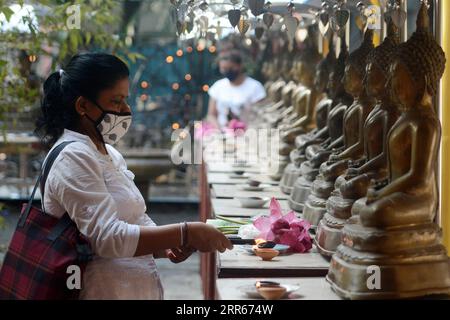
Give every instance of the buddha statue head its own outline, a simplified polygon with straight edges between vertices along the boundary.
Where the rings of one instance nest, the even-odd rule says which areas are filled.
[[[365,76],[366,72],[367,58],[368,56],[374,48],[373,41],[373,30],[368,28],[364,35],[364,38],[360,46],[354,51],[350,54],[346,64],[345,71],[344,82],[346,91],[355,97],[359,96],[365,92],[364,81]]]
[[[299,57],[299,69],[297,74],[300,82],[305,86],[309,88],[313,88],[316,70],[316,67],[319,62],[321,57],[318,51],[317,40],[317,30],[315,25],[308,27],[308,35],[304,42],[304,48],[301,53]]]
[[[366,86],[367,94],[379,100],[387,96],[386,91],[386,85],[391,63],[392,63],[396,49],[400,42],[399,31],[390,17],[387,23],[387,36],[381,44],[369,53],[366,72]]]
[[[346,61],[348,57],[348,51],[346,43],[344,39],[341,39],[341,48],[340,53],[329,76],[328,90],[331,98],[335,98],[336,97],[342,95],[346,93],[343,83],[343,79],[345,71],[345,67]]]
[[[416,22],[417,27],[416,30],[408,41],[399,45],[390,69],[390,77],[388,87],[390,91],[392,99],[401,110],[405,110],[419,106],[431,106],[433,96],[435,96],[437,91],[440,79],[444,73],[446,60],[445,54],[430,32],[427,6],[423,1]]]
[[[335,53],[332,41],[330,41],[330,46],[329,51],[326,57],[320,61],[316,68],[314,83],[315,88],[319,92],[326,92],[329,78],[329,75],[332,71],[332,69],[336,61]]]

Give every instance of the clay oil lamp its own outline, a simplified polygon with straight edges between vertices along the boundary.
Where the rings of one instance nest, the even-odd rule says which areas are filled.
[[[269,300],[277,300],[283,298],[285,295],[287,290],[286,287],[280,285],[276,283],[272,283],[268,282],[258,281],[255,286],[258,292],[264,299]]]

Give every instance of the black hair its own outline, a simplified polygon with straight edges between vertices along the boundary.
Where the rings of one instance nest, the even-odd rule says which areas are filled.
[[[129,76],[129,70],[126,64],[114,55],[103,53],[84,53],[73,56],[67,65],[60,70],[53,73],[45,80],[43,87],[43,98],[41,104],[41,109],[42,113],[36,122],[36,134],[41,137],[43,143],[48,146],[53,145],[59,138],[65,129],[73,129],[77,124],[79,117],[75,109],[76,100],[81,96],[91,100],[96,101],[101,91],[112,87],[117,81]]]

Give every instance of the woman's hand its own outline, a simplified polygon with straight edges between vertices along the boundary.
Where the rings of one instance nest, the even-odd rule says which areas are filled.
[[[174,248],[166,250],[166,254],[167,258],[169,258],[171,262],[175,263],[179,263],[184,261],[190,257],[196,250],[195,249],[188,246],[182,246],[184,247]]]
[[[189,222],[188,225],[188,231],[187,242],[188,246],[192,247],[202,252],[212,252],[216,251],[223,252],[227,249],[231,250],[233,246],[229,239],[221,232],[214,227],[205,223],[199,222]]]

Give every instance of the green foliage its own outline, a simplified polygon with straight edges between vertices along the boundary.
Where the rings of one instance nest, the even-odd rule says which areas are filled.
[[[144,57],[128,50],[124,40],[124,35],[119,34],[123,1],[113,0],[32,0],[25,3],[21,0],[14,2],[22,7],[28,5],[32,5],[34,9],[33,14],[27,14],[21,19],[27,30],[10,30],[2,31],[4,24],[10,20],[14,12],[11,8],[11,1],[0,0],[0,16],[4,16],[0,21],[0,98],[0,123],[3,123],[3,135],[7,127],[9,117],[15,113],[37,105],[42,78],[37,80],[30,77],[30,66],[35,60],[45,55],[53,57],[53,69],[58,64],[65,64],[75,53],[88,50],[100,50],[116,54],[124,60],[133,62]],[[79,28],[72,28],[75,15],[73,4],[79,6]]]

